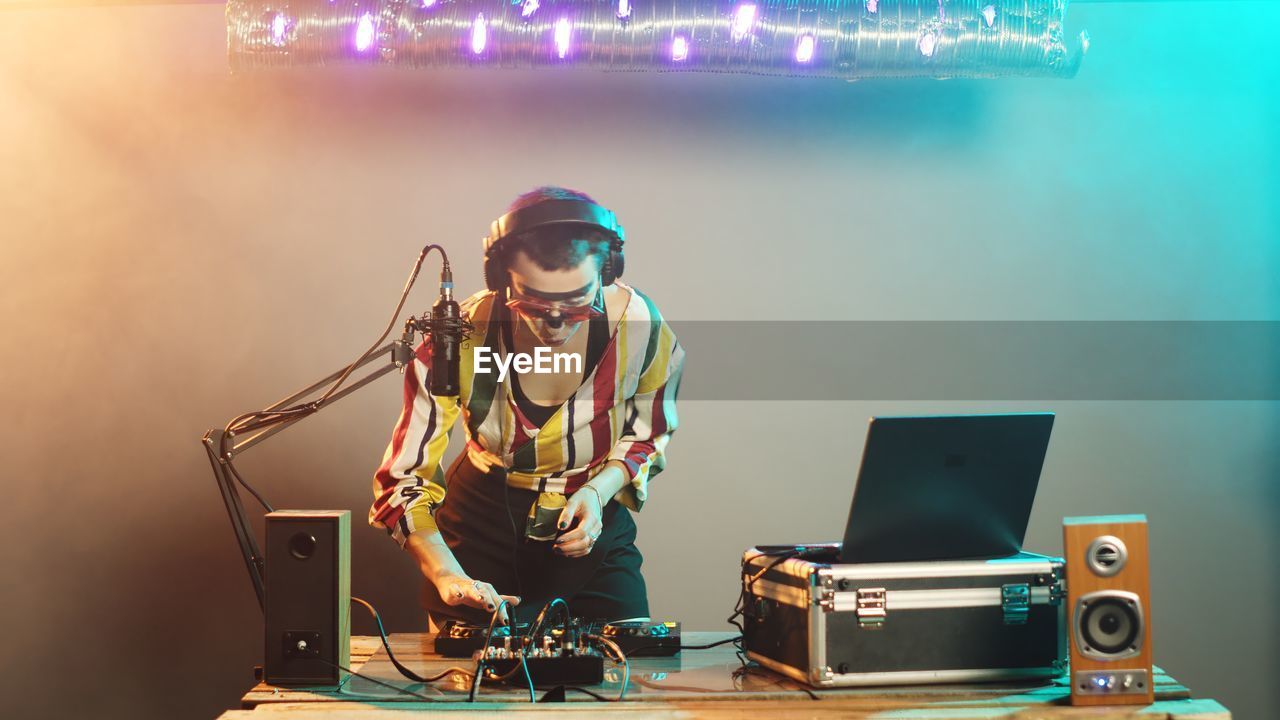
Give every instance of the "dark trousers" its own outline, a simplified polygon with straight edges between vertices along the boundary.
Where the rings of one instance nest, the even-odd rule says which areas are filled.
[[[553,552],[553,542],[528,540],[524,536],[526,517],[539,493],[507,486],[501,468],[481,474],[462,453],[448,470],[446,498],[436,514],[436,521],[446,543],[470,578],[492,583],[500,594],[522,597],[514,616],[521,622],[530,622],[546,603],[557,597],[566,601],[573,616],[594,620],[616,620],[649,615],[645,583],[640,571],[642,556],[635,546],[636,526],[629,510],[611,500],[604,507],[602,531],[591,553],[582,558],[568,558]],[[446,605],[436,588],[428,581],[423,590],[422,602],[436,626],[448,619],[487,625],[491,613],[464,605]]]

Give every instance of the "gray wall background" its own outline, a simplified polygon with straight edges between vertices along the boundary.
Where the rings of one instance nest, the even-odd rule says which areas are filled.
[[[348,362],[381,331],[417,250],[427,241],[448,244],[465,291],[479,287],[478,237],[513,195],[543,182],[583,188],[616,210],[629,230],[627,279],[652,295],[671,319],[1280,319],[1275,26],[1280,12],[1271,2],[1080,5],[1069,16],[1095,39],[1080,77],[1072,81],[838,83],[762,78],[497,71],[443,73],[331,68],[230,78],[219,6],[0,9],[0,276],[3,470],[4,674],[13,716],[209,717],[236,705],[260,656],[260,619],[197,438],[207,428],[272,401]],[[1279,408],[1275,402],[1041,402],[684,402],[669,465],[639,521],[654,614],[717,630],[734,602],[739,553],[753,543],[833,540],[840,534],[867,417],[873,414],[1052,409],[1059,414],[1026,546],[1057,554],[1063,515],[1144,511],[1151,517],[1156,661],[1202,696],[1219,698],[1243,718],[1266,716],[1275,696]],[[371,480],[399,408],[398,378],[384,380],[246,455],[240,467],[281,507],[347,507],[355,512],[354,590],[380,607],[393,631],[419,630],[416,571],[389,538],[363,525]],[[409,303],[416,313],[430,303],[429,281]]]

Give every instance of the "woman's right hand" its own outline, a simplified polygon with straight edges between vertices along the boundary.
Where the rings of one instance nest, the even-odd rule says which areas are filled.
[[[437,529],[413,532],[407,539],[405,549],[415,557],[422,573],[435,588],[444,602],[451,606],[466,605],[491,614],[505,599],[510,606],[519,605],[520,597],[500,595],[490,583],[477,581],[469,577],[456,559]],[[511,616],[504,607],[499,619],[505,624]]]
[[[435,586],[443,601],[451,606],[464,605],[477,608],[492,614],[501,604],[504,599],[511,608],[520,603],[520,597],[499,594],[492,584],[458,574],[441,575],[435,579]],[[503,606],[497,622],[507,626],[510,619],[510,612]]]

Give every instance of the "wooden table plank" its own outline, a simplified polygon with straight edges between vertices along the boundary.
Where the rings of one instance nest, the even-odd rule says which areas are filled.
[[[253,710],[227,711],[219,720],[264,720],[269,717],[286,715],[291,720],[334,720],[340,716],[363,720],[403,720],[405,712],[446,712],[467,711],[469,717],[497,720],[547,720],[549,713],[556,717],[595,718],[603,711],[620,720],[759,720],[762,712],[778,717],[853,720],[1038,720],[1045,718],[1104,720],[1230,720],[1230,713],[1213,700],[1183,700],[1159,702],[1148,707],[1056,707],[1034,706],[948,708],[891,703],[877,706],[868,698],[859,699],[838,698],[816,701],[775,701],[765,705],[751,701],[694,701],[654,703],[620,703],[604,708],[597,704],[574,703],[534,705],[503,702],[461,703],[402,703],[378,704],[343,702],[319,704],[312,703],[272,704]]]
[[[1213,700],[1191,699],[1188,690],[1157,667],[1154,671],[1157,704],[1146,707],[1077,708],[1069,706],[1067,680],[1000,683],[813,689],[819,700],[810,700],[796,682],[757,667],[736,686],[726,677],[739,664],[731,644],[707,650],[685,651],[676,658],[634,658],[626,702],[609,706],[611,714],[625,714],[629,719],[688,720],[759,720],[762,712],[820,718],[931,719],[1006,718],[1016,720],[1038,720],[1042,718],[1089,718],[1093,720],[1156,720],[1163,717],[1184,720],[1230,720],[1230,713]],[[469,680],[453,675],[451,680],[413,688],[440,698],[432,703],[398,694],[354,677],[339,694],[333,687],[277,688],[260,683],[242,698],[244,710],[230,711],[221,717],[234,720],[265,716],[244,713],[289,713],[292,720],[349,716],[372,720],[408,711],[466,710],[485,716],[502,713],[504,720],[517,720],[520,714],[545,720],[545,712],[598,714],[603,708],[589,696],[570,693],[572,702],[530,705],[526,686],[483,686],[475,704],[464,703]],[[470,669],[470,660],[442,658],[434,653],[433,637],[426,633],[394,634],[390,639],[398,660],[420,674],[434,674],[451,665]],[[378,637],[353,637],[351,666],[388,682],[406,684],[394,672]],[[726,633],[686,632],[685,644],[704,644],[730,636]],[[589,688],[607,697],[617,697],[621,673],[612,672],[613,682]],[[351,696],[353,682],[363,694]]]

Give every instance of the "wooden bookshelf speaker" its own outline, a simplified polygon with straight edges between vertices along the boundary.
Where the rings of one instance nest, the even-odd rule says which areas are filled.
[[[1068,593],[1071,699],[1073,705],[1114,705],[1151,704],[1153,700],[1151,625],[1147,518],[1143,515],[1114,515],[1110,516],[1065,518],[1063,530]]]

